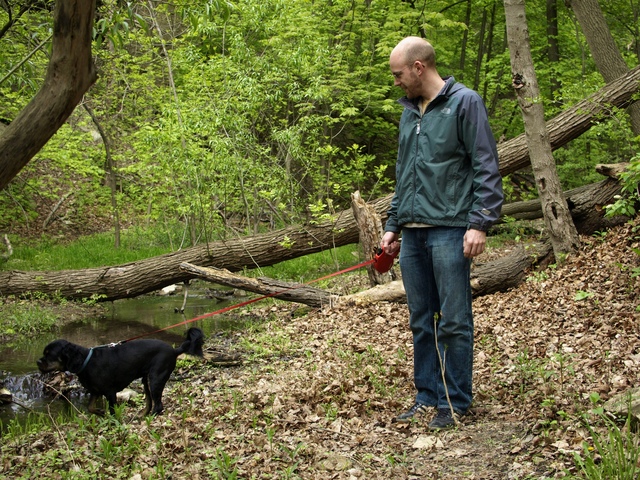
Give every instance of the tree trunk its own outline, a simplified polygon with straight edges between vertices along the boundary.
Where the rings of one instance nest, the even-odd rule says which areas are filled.
[[[576,250],[579,245],[578,233],[571,217],[567,203],[563,195],[544,119],[544,109],[530,51],[529,35],[525,11],[524,0],[504,0],[507,30],[513,75],[513,83],[524,120],[525,132],[533,170],[546,224],[556,259],[560,259],[562,255]]]
[[[459,73],[458,77],[460,82],[464,82],[464,72],[466,65],[466,53],[467,49],[469,32],[470,28],[465,28],[462,33],[462,38],[460,51],[459,66]],[[472,6],[472,0],[466,0],[466,4],[465,25],[469,27],[471,18]]]
[[[480,30],[478,34],[479,40],[478,50],[476,58],[475,68],[475,72],[472,90],[479,91],[480,80],[482,68],[482,60],[485,54],[485,47],[486,37],[487,21],[488,14],[486,6],[483,10]]]
[[[598,230],[607,229],[620,224],[628,219],[620,217],[604,218],[603,206],[611,203],[615,196],[621,194],[621,187],[615,179],[611,178],[597,183],[581,187],[565,192],[564,196],[570,209],[574,224],[581,234],[589,235]],[[502,218],[507,217],[522,220],[531,220],[543,218],[540,199],[528,201],[516,202],[504,205],[501,212]]]
[[[364,201],[357,190],[352,196],[352,209],[359,232],[359,242],[365,254],[365,259],[373,259],[379,247],[383,232],[382,223],[379,216],[373,207]],[[366,266],[369,279],[372,286],[388,283],[395,277],[393,267],[389,272],[383,273],[378,272],[372,265]]]
[[[567,0],[576,16],[588,43],[591,54],[598,70],[606,82],[610,82],[627,73],[629,69],[610,31],[598,0]],[[632,130],[635,136],[640,135],[640,101],[629,106],[627,110],[630,116]]]
[[[263,277],[257,279],[234,274],[226,269],[219,269],[211,267],[202,267],[183,262],[179,267],[184,271],[210,282],[260,294],[264,297],[271,297],[283,300],[301,303],[314,307],[320,307],[334,303],[338,296],[324,290],[311,287],[304,284],[284,282]],[[241,302],[246,304],[255,302],[259,298],[255,298],[246,302]]]
[[[121,235],[119,211],[117,200],[117,169],[111,153],[111,143],[109,138],[101,123],[90,106],[85,101],[84,108],[89,115],[98,131],[103,143],[105,151],[105,178],[106,182],[109,187],[114,226],[114,248],[120,248],[121,242]]]
[[[547,122],[546,129],[552,149],[560,148],[586,131],[594,124],[609,116],[610,107],[626,108],[640,88],[640,65],[631,70],[627,74],[608,84],[582,101],[561,113]],[[500,162],[500,171],[503,176],[512,173],[528,166],[530,162],[525,135],[521,134],[519,136],[499,144],[498,151]]]
[[[557,0],[546,0],[547,34],[547,57],[553,69],[557,68],[559,66],[560,58],[560,54],[558,38],[559,29],[558,28],[558,19]],[[558,94],[560,93],[561,86],[560,75],[553,75],[550,82],[550,94],[553,103],[558,103],[556,99]]]
[[[51,57],[43,86],[32,100],[0,135],[0,190],[4,188],[48,141],[65,121],[97,78],[95,67],[91,55],[91,45],[95,0],[57,0],[54,13],[54,25]]]
[[[71,299],[94,298],[98,300],[113,300],[133,297],[160,289],[166,286],[191,279],[195,276],[180,269],[180,265],[185,262],[204,267],[212,266],[234,271],[261,266],[266,266],[335,247],[358,243],[359,233],[352,210],[345,210],[334,217],[333,221],[311,226],[294,226],[260,235],[202,245],[164,255],[122,265],[79,270],[55,271],[0,271],[0,296],[23,295],[30,292],[37,292]],[[586,227],[585,234],[624,222],[625,218],[603,219],[602,205],[611,202],[620,189],[612,178],[605,184],[595,184],[591,192],[585,191],[570,197],[574,212],[579,215],[577,225]],[[384,223],[386,219],[392,194],[370,203]],[[490,291],[490,284],[494,282],[504,285],[511,285],[508,276],[497,280],[478,280],[477,294]],[[502,210],[509,212],[508,204]],[[489,271],[495,267],[486,266]],[[537,208],[541,213],[539,201]],[[609,198],[604,198],[608,192]]]
[[[490,71],[490,62],[493,58],[493,48],[495,37],[495,33],[497,2],[493,2],[491,9],[490,22],[489,22],[486,46],[486,60],[484,64],[484,76],[482,96],[483,100],[487,103],[487,90],[489,85]],[[496,94],[500,90],[498,87]]]

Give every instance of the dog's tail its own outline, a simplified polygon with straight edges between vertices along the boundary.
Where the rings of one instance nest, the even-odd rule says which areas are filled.
[[[183,353],[203,357],[203,352],[202,348],[204,341],[204,334],[199,328],[193,327],[186,332],[185,336],[185,340],[179,347],[175,349],[176,355],[179,355]]]

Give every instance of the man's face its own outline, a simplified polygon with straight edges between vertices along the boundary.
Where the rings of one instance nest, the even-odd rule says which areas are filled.
[[[406,63],[402,57],[392,55],[390,58],[390,66],[391,72],[394,78],[394,85],[400,87],[405,92],[406,96],[410,99],[420,96],[419,90],[420,84],[420,80],[414,67],[414,65]]]

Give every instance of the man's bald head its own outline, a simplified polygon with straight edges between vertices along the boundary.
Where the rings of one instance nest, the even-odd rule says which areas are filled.
[[[409,65],[416,61],[421,61],[427,68],[435,68],[435,51],[432,45],[421,37],[410,36],[412,37],[407,37],[400,41],[392,51],[391,56],[402,63]]]

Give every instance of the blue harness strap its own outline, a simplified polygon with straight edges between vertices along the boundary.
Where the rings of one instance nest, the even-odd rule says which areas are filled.
[[[89,352],[85,360],[80,369],[76,374],[80,374],[84,369],[87,365],[89,361],[92,356],[94,348],[90,348]]]

